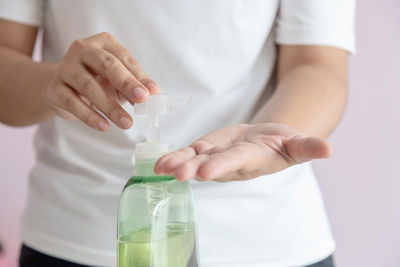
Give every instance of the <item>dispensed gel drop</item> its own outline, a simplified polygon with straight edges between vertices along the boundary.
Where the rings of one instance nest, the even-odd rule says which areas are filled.
[[[188,182],[177,182],[173,176],[156,176],[153,169],[155,162],[163,155],[171,151],[173,147],[169,144],[161,143],[158,122],[161,115],[171,112],[176,105],[188,103],[190,99],[182,96],[158,95],[150,97],[145,103],[135,104],[134,110],[136,115],[146,115],[149,123],[147,142],[135,144],[135,168],[134,173],[125,186],[120,199],[118,219],[118,250],[117,257],[119,267],[197,267],[195,226],[192,191]]]

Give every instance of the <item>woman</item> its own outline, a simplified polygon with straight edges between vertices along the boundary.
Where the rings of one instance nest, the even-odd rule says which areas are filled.
[[[29,194],[22,225],[21,266],[115,266],[115,234],[118,197],[133,168],[134,143],[143,141],[140,119],[133,124],[132,104],[146,101],[150,94],[166,93],[190,95],[194,101],[187,110],[160,124],[163,138],[183,149],[161,157],[155,167],[155,172],[172,174],[179,180],[191,180],[195,195],[199,229],[199,250],[201,266],[333,266],[334,244],[320,194],[309,160],[329,157],[332,148],[323,139],[331,133],[342,116],[346,100],[348,51],[354,51],[354,2],[346,0],[329,1],[311,0],[291,1],[287,0],[147,1],[106,1],[0,0],[0,120],[4,123],[18,126],[39,124],[35,139],[37,161],[30,175]],[[39,25],[44,31],[43,62],[35,63],[30,59]]]

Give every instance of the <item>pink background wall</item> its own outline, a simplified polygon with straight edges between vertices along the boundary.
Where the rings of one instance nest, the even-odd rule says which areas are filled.
[[[350,93],[347,111],[340,125],[330,139],[335,149],[335,155],[329,160],[315,162],[314,166],[319,178],[337,244],[337,262],[339,267],[400,267],[400,175],[398,169],[400,162],[400,2],[396,0],[359,0],[357,12],[357,53],[351,60],[350,77]]]
[[[314,165],[319,178],[337,244],[336,260],[339,267],[400,267],[400,176],[396,168],[400,163],[400,21],[400,0],[361,0],[358,5],[357,32],[357,54],[351,58],[351,68],[350,95],[347,112],[339,127],[330,139],[335,149],[335,155],[329,160],[315,162]],[[0,126],[0,238],[5,245],[11,259],[15,259],[19,245],[18,239],[20,214],[24,204],[27,184],[27,175],[34,159],[31,143],[34,127],[19,129]]]

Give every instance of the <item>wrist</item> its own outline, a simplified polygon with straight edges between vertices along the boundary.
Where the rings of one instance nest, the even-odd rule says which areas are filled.
[[[55,116],[57,114],[56,113],[52,106],[47,93],[52,80],[56,72],[59,65],[60,64],[39,63],[35,63],[33,64],[38,64],[38,68],[41,68],[40,72],[42,80],[41,84],[39,88],[39,97],[43,115],[43,120],[49,119]]]

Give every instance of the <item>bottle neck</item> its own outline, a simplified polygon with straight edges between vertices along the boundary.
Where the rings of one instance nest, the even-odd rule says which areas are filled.
[[[154,172],[154,166],[157,160],[157,159],[150,158],[150,159],[143,158],[139,159],[137,158],[136,157],[135,162],[134,176],[157,176]]]
[[[149,181],[153,179],[158,181],[163,180],[170,180],[175,178],[163,175],[163,176],[156,175],[154,172],[154,166],[158,159],[163,155],[171,151],[171,145],[165,143],[153,142],[155,143],[149,142],[139,143],[135,145],[135,169],[132,178],[136,178],[141,177],[140,180],[145,181]]]
[[[135,182],[152,182],[165,181],[172,180],[175,178],[172,176],[160,175],[156,175],[154,172],[154,166],[157,160],[158,159],[146,159],[140,158],[142,159],[136,159],[135,162],[135,169],[133,175],[131,179]]]

